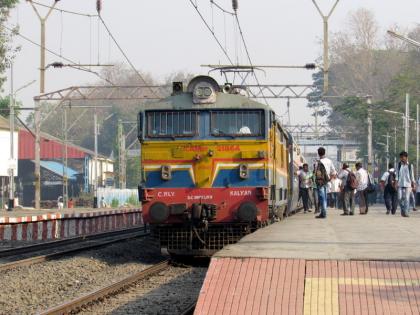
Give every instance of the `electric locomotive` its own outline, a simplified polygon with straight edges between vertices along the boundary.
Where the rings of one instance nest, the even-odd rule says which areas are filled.
[[[144,222],[150,225],[153,235],[159,239],[161,248],[175,255],[210,255],[224,246],[236,242],[244,236],[278,218],[282,218],[295,211],[298,199],[298,183],[294,175],[298,167],[304,160],[290,134],[283,128],[270,107],[243,96],[243,89],[229,85],[221,86],[212,78],[207,76],[198,76],[190,81],[185,92],[181,82],[173,82],[173,94],[164,100],[146,104],[138,114],[138,137],[141,144],[141,176],[139,188],[139,198],[142,204]]]

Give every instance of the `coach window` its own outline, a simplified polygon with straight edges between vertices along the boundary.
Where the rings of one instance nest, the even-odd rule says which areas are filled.
[[[146,112],[147,128],[147,136],[150,137],[164,138],[167,137],[192,137],[197,135],[197,128],[198,112],[194,111],[157,111],[153,112]]]
[[[263,136],[264,120],[264,111],[256,111],[252,110],[242,111],[231,110],[231,111],[226,110],[222,111],[211,111],[211,134],[214,136],[248,136],[252,137],[259,136]]]

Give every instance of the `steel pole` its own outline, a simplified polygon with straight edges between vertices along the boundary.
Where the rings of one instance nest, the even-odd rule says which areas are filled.
[[[63,116],[63,134],[62,153],[62,157],[63,173],[62,182],[63,188],[62,186],[63,194],[63,204],[64,208],[68,208],[68,185],[67,156],[67,109],[64,107],[62,107],[63,113],[62,118]]]
[[[41,185],[40,162],[40,143],[41,121],[40,104],[36,101],[34,122],[35,126],[35,154],[35,168],[34,172],[35,182],[35,208],[38,209],[40,208],[41,193]],[[40,55],[40,92],[41,94],[45,93],[45,37],[45,24],[49,16],[54,9],[58,1],[54,1],[49,10],[44,18],[40,15],[35,5],[30,1],[29,1],[39,20],[41,25],[41,32]]]
[[[417,104],[416,107],[416,180],[419,176],[419,104]]]
[[[94,173],[93,171],[94,178],[93,182],[94,188],[94,200],[93,207],[96,208],[98,207],[97,193],[98,179],[98,171],[97,167],[98,153],[98,132],[97,115],[96,108],[94,111]]]
[[[388,169],[389,161],[389,134],[387,131],[386,140],[386,169]]]
[[[409,93],[406,93],[406,101],[405,118],[405,151],[408,152],[409,148],[409,103],[410,99]]]
[[[14,165],[12,165],[14,162],[14,107],[14,103],[13,70],[13,63],[11,63],[10,74],[11,72],[10,85],[10,89],[9,110],[10,108],[9,117],[10,139],[10,154],[9,177],[9,194],[8,211],[12,211],[15,205],[14,204]]]
[[[372,170],[373,155],[372,144],[372,121],[371,102],[371,96],[367,96],[367,100],[368,110],[367,116],[368,134],[368,141],[367,145],[368,155],[368,171],[371,172]]]
[[[394,129],[394,167],[396,167],[397,159],[397,128],[395,124]]]
[[[322,18],[323,22],[324,43],[323,62],[323,67],[324,81],[323,90],[324,94],[326,94],[328,90],[328,85],[329,81],[328,77],[329,67],[329,57],[328,53],[329,49],[328,44],[328,21],[336,7],[339,1],[340,0],[336,0],[336,1],[331,9],[328,14],[329,15],[324,15],[320,8],[315,0],[312,0],[315,6]]]

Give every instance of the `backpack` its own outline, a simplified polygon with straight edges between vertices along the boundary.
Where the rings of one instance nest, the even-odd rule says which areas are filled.
[[[389,191],[393,192],[397,192],[397,185],[396,176],[395,172],[389,172],[389,173],[386,186],[387,187]]]
[[[358,182],[355,174],[353,173],[355,172],[348,171],[348,174],[346,184],[347,187],[353,190],[353,189],[357,189],[358,185]]]
[[[329,181],[329,178],[326,170],[324,164],[320,161],[318,161],[317,166],[315,172],[315,181],[318,187],[323,186]]]

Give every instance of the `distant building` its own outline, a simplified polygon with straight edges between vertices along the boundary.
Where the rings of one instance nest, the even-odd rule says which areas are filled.
[[[41,164],[41,200],[56,200],[59,196],[63,195],[63,177],[65,173],[65,165],[64,161],[65,153],[65,147],[61,140],[45,133],[41,133],[41,148],[40,152]],[[79,146],[67,143],[67,165],[68,193],[69,197],[77,197],[82,192],[91,192],[94,182],[94,152]],[[35,143],[34,135],[27,130],[21,129],[19,132],[19,155],[18,168],[19,166],[18,179],[19,184],[18,189],[20,202],[25,206],[33,206],[35,192],[34,185],[35,155],[34,151]],[[113,173],[114,169],[114,160],[98,154],[97,167],[98,187],[104,187],[107,183],[114,182],[109,179]]]

